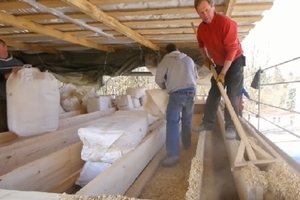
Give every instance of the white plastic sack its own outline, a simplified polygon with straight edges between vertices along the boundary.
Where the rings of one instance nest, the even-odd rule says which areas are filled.
[[[129,95],[134,98],[138,99],[145,95],[145,92],[146,88],[134,88],[128,87],[126,90],[126,94]]]
[[[86,161],[99,162],[103,162],[112,163],[122,156],[126,153],[134,149],[142,140],[145,136],[148,130],[148,122],[147,113],[144,111],[117,111],[117,112],[109,116],[104,117],[97,123],[84,128],[80,128],[78,132],[80,139],[83,143],[83,146],[81,154],[81,158]]]
[[[144,95],[140,98],[140,102],[142,106],[144,106],[146,102],[147,98],[146,94]]]
[[[60,106],[59,110],[59,114],[65,113],[65,111],[60,104],[59,108]]]
[[[78,134],[83,144],[83,146],[81,154],[82,159],[86,161],[94,161],[92,162],[102,161],[101,159],[114,142],[125,132],[121,130],[117,130],[106,132],[108,131],[104,129],[100,126],[104,124],[100,122],[101,123],[94,125],[96,126],[90,126],[85,128],[81,128],[78,130]]]
[[[81,101],[83,106],[86,106],[87,100],[87,99],[91,98],[96,97],[96,93],[94,87],[90,86],[85,86],[78,88],[76,91],[82,95],[82,97]]]
[[[134,108],[133,102],[132,101],[132,97],[129,95],[119,95],[121,96],[117,96],[116,99],[117,108],[120,110],[129,110]]]
[[[71,94],[75,92],[76,92],[76,87],[74,85],[70,84],[67,84],[63,86],[59,89],[60,93],[60,98],[62,99],[66,98]]]
[[[112,165],[108,163],[98,162],[89,162],[89,161],[85,163],[79,177],[75,183],[75,184],[80,186],[83,187],[86,185],[95,178]]]
[[[152,89],[150,90],[146,90],[146,94],[147,96],[145,105],[143,106],[146,112],[156,117],[163,118],[165,118],[166,110],[169,99],[169,96],[166,90],[156,89]]]
[[[132,101],[135,109],[136,108],[141,107],[141,105],[140,100],[136,98],[132,98]]]
[[[77,111],[82,109],[81,104],[79,100],[76,96],[70,96],[62,100],[61,101],[61,105],[65,111],[69,112],[73,111]]]
[[[109,108],[109,101],[108,97],[101,97],[101,96],[98,98],[94,97],[90,98],[87,99],[86,104],[87,108],[87,112],[90,113],[103,110],[108,110]]]
[[[25,68],[14,74],[10,75],[7,81],[7,114],[9,130],[20,136],[30,136],[56,131],[58,127],[60,106],[60,95],[57,81],[53,75],[47,72],[40,72],[40,70],[36,68]]]

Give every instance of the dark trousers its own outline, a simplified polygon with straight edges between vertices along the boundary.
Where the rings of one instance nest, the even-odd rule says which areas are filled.
[[[7,118],[7,109],[6,100],[0,100],[0,133],[3,132],[4,132],[8,131]]]
[[[244,58],[241,56],[232,62],[232,64],[226,74],[225,79],[224,88],[226,88],[227,94],[236,114],[238,114],[238,105],[239,97],[241,93],[243,85],[244,74]],[[221,93],[213,76],[211,79],[211,87],[206,101],[206,105],[204,111],[203,123],[208,127],[212,127],[214,124],[217,112],[221,97]],[[234,128],[234,124],[226,107],[225,110],[225,128]],[[216,66],[216,70],[218,74],[222,71],[222,66]]]

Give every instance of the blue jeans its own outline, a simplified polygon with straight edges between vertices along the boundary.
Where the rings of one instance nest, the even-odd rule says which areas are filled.
[[[182,123],[181,139],[183,144],[189,144],[191,139],[191,126],[194,107],[194,101],[195,93],[190,93],[184,92],[182,93],[171,93],[169,96],[169,101],[167,106],[166,117],[167,124],[166,129],[166,141],[167,157],[174,156],[180,156],[180,138],[179,125],[180,119]],[[182,118],[179,117],[182,112]]]

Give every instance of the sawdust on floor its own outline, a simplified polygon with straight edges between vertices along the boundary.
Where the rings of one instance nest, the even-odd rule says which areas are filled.
[[[204,158],[204,170],[202,179],[201,200],[238,200],[238,197],[234,180],[230,168],[229,160],[223,139],[222,140],[219,128],[216,126],[213,131],[206,135]],[[145,199],[166,200],[184,200],[188,187],[188,183],[191,161],[195,155],[198,139],[198,134],[192,134],[192,144],[190,150],[183,150],[182,148],[181,162],[175,166],[170,168],[159,167],[153,177],[147,184],[143,190],[139,198]],[[193,120],[193,125],[198,125],[201,121],[202,115],[194,115]]]
[[[197,147],[198,138],[198,134],[192,134],[191,146],[189,150],[185,150],[181,147],[181,158],[180,163],[175,166],[167,168],[160,166],[155,173],[153,177],[147,184],[143,190],[139,198],[145,199],[166,200],[181,200],[185,199],[185,195],[188,188],[188,181],[191,163],[192,158],[195,156],[195,152]],[[194,115],[193,120],[193,125],[198,125],[201,121],[202,115]]]

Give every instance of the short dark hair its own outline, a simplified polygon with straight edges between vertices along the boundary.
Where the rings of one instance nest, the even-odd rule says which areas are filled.
[[[177,50],[177,48],[175,44],[171,43],[167,45],[165,49],[167,52],[168,53],[170,53]]]
[[[4,42],[1,38],[0,40],[0,44],[6,45],[5,40]]]
[[[210,6],[214,6],[214,0],[194,0],[194,6],[197,11],[197,8],[201,2],[206,1],[208,2]]]

